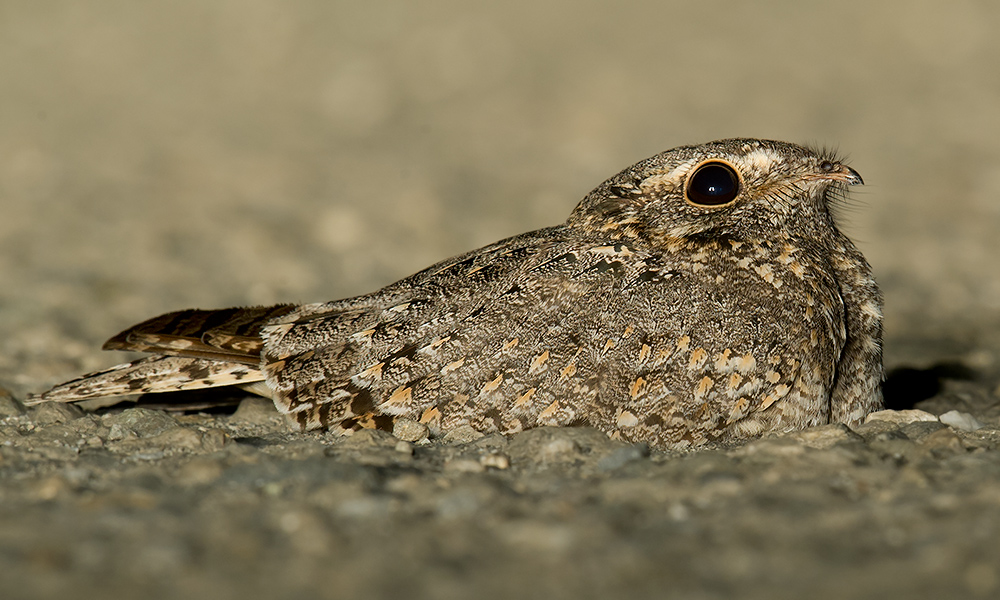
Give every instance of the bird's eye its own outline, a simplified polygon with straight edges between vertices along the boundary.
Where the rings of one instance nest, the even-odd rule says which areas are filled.
[[[739,178],[733,168],[726,163],[718,162],[708,162],[698,167],[688,180],[686,188],[686,197],[690,203],[701,206],[719,206],[732,202],[740,192]]]

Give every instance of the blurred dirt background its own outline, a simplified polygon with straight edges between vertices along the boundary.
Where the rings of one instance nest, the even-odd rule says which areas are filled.
[[[238,598],[262,592],[278,597],[646,596],[711,598],[991,596],[1000,592],[1000,417],[996,413],[1000,346],[1000,4],[983,0],[808,3],[521,1],[487,2],[61,1],[0,1],[0,388],[0,591],[5,598],[126,596]],[[23,413],[15,399],[120,359],[97,350],[106,337],[149,316],[179,308],[318,301],[365,293],[458,252],[562,220],[589,189],[629,164],[672,146],[734,136],[771,138],[839,148],[866,180],[840,218],[872,264],[886,294],[886,354],[893,406],[972,415],[978,425],[898,419],[894,427],[851,433],[837,428],[750,445],[677,457],[592,439],[585,430],[424,447],[367,437],[348,449],[322,436],[289,437],[262,407],[244,402],[241,417],[191,416],[179,420],[141,410],[97,417],[53,409]]]

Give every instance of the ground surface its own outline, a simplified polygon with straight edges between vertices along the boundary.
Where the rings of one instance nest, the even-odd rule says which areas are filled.
[[[993,597],[1000,592],[1000,150],[999,6],[984,2],[921,3],[507,2],[280,3],[276,2],[0,2],[0,468],[0,595],[9,598],[138,596],[173,597],[526,597],[843,598]],[[851,431],[833,426],[729,448],[676,455],[621,445],[585,428],[422,444],[372,434],[339,440],[293,434],[260,402],[245,401],[235,415],[171,415],[146,409],[88,415],[63,407],[20,408],[24,395],[117,360],[96,350],[109,335],[148,316],[177,308],[326,300],[370,291],[442,258],[516,233],[559,222],[591,187],[630,163],[672,146],[736,135],[839,146],[868,183],[840,213],[846,228],[869,258],[886,293],[887,395],[893,407],[926,411],[892,414]]]

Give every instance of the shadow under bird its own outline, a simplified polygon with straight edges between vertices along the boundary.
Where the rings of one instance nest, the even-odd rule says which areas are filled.
[[[829,422],[855,424],[882,406],[881,295],[865,257],[837,227],[829,208],[863,179],[834,155],[778,141],[730,139],[669,150],[625,169],[596,188],[581,201],[564,224],[519,235],[446,260],[370,294],[326,303],[172,312],[135,325],[109,340],[103,348],[147,352],[153,356],[66,382],[28,402],[71,402],[96,397],[234,386],[268,397],[302,429],[391,429],[398,418],[424,423],[433,437],[463,425],[482,432],[512,433],[539,426],[593,426],[615,438],[664,448],[733,442]]]

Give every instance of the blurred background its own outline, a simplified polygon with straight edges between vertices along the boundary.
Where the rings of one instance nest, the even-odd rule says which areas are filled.
[[[329,300],[370,291],[449,256],[527,230],[561,222],[589,189],[631,163],[673,146],[736,136],[764,137],[839,148],[868,183],[840,213],[845,230],[868,256],[886,293],[887,365],[923,366],[955,358],[977,369],[996,369],[1000,356],[1000,61],[1000,4],[983,0],[808,3],[776,0],[761,3],[567,0],[335,2],[316,0],[35,1],[0,0],[0,383],[21,395],[118,359],[97,350],[101,342],[124,327],[160,312],[183,308]]]

